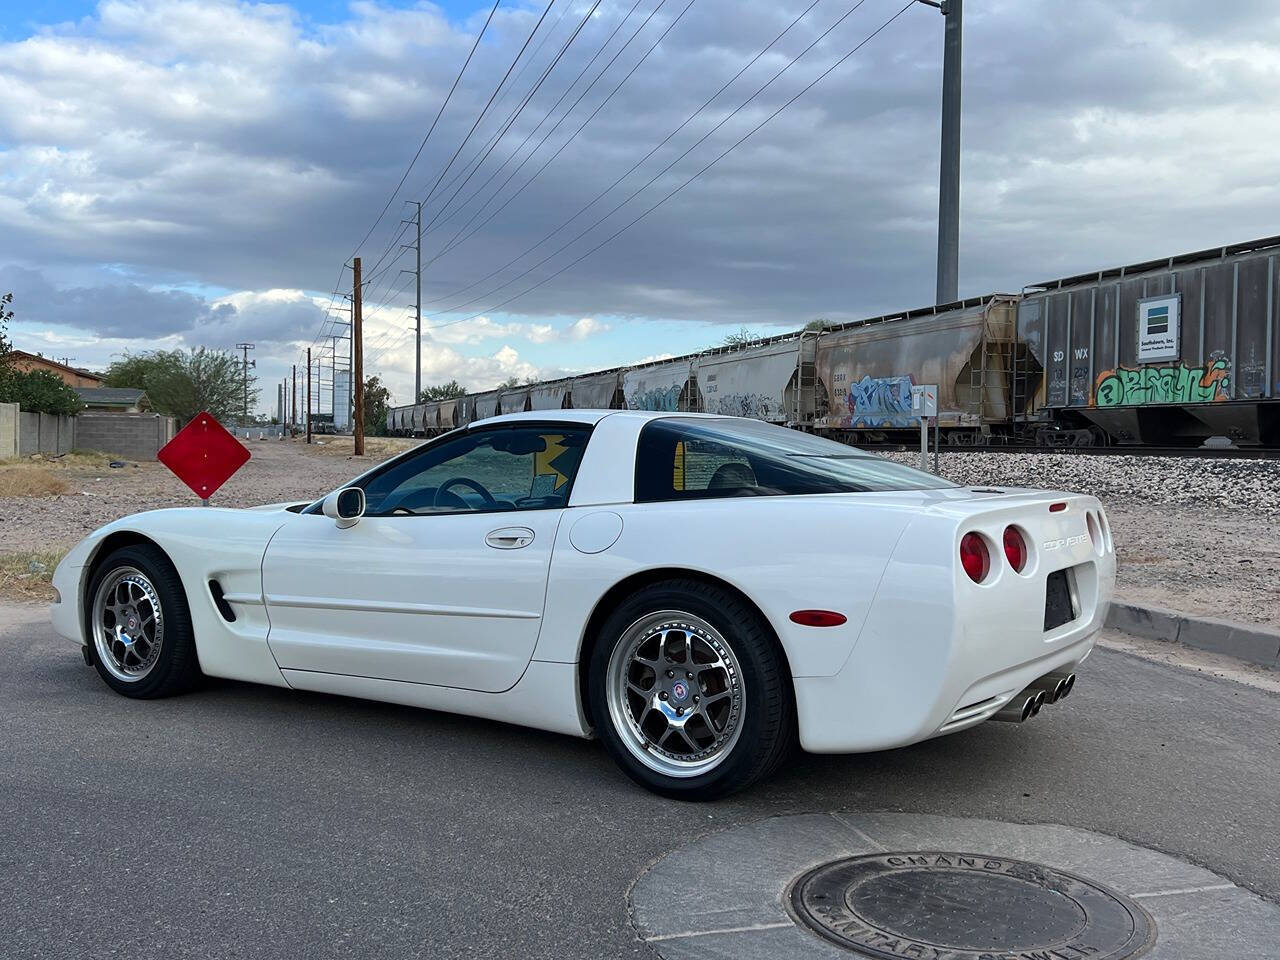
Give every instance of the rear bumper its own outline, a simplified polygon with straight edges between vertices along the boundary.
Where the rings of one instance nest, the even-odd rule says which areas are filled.
[[[947,528],[927,516],[908,529],[888,566],[849,658],[833,676],[794,678],[801,745],[815,753],[854,753],[899,747],[982,723],[1033,681],[1050,672],[1071,672],[1087,657],[1104,626],[1114,588],[1115,556],[1112,543],[1090,543],[1081,511],[1097,501],[1074,498],[1071,511],[1062,513],[1064,531],[1037,529],[1028,566],[1015,573],[997,553],[992,571],[980,584],[971,582],[957,564],[939,563],[966,530],[975,530],[996,545],[1007,522],[1031,523],[1012,511],[965,518]],[[1075,617],[1069,623],[1046,630],[1046,579],[1058,570],[1068,570]]]
[[[962,676],[948,677],[930,692],[916,683],[899,681],[895,691],[865,689],[869,685],[845,674],[824,678],[799,678],[795,683],[801,746],[812,753],[858,753],[898,747],[971,727],[986,720],[1034,680],[1050,672],[1074,672],[1093,649],[1099,630],[1071,642],[1056,645],[1054,651],[964,684]]]

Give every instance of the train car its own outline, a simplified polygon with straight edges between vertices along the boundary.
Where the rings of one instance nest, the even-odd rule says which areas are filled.
[[[1277,308],[1279,237],[1152,261],[1026,287],[1018,312],[1018,333],[1031,358],[1032,396],[1038,415],[1040,440],[1085,443],[1108,439],[1121,444],[1192,445],[1217,435],[1245,444],[1280,444],[1280,312]]]
[[[625,409],[625,399],[622,387],[621,371],[615,369],[599,373],[574,378],[571,387],[571,406],[578,409]]]
[[[919,418],[911,412],[911,386],[919,384],[938,385],[938,427],[948,442],[981,443],[1014,439],[1013,418],[1015,403],[1015,316],[1017,296],[996,294],[957,303],[853,322],[824,330],[816,341],[816,386],[814,428],[849,442],[905,439],[919,427]]]
[[[530,387],[525,386],[502,391],[498,396],[497,413],[506,414],[530,410]]]
[[[455,399],[441,401],[437,409],[437,431],[446,432],[455,429],[457,422],[457,411],[460,401]]]
[[[626,408],[634,410],[669,411],[700,411],[702,408],[691,356],[625,369],[622,375],[622,384]]]
[[[543,382],[533,386],[529,395],[529,409],[536,410],[545,410],[562,409],[571,406],[572,379],[563,379],[554,381]]]
[[[463,427],[470,423],[474,418],[474,395],[468,395],[463,397],[458,398],[455,409],[454,422],[456,427]]]
[[[793,335],[786,338],[778,338],[756,345],[739,348],[724,348],[697,357],[695,376],[704,412],[735,416],[751,417],[775,423],[785,423],[799,421],[794,400],[800,377],[801,336]]]

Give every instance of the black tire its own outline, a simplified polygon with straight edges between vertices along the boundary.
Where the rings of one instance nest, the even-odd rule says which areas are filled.
[[[107,556],[96,569],[85,596],[85,626],[91,660],[102,680],[117,693],[131,698],[150,699],[172,696],[192,689],[202,678],[198,660],[189,608],[184,588],[175,568],[163,551],[150,544],[138,544],[117,549]],[[163,634],[155,662],[141,679],[130,681],[120,679],[104,663],[95,639],[96,598],[104,581],[129,568],[140,571],[150,582],[158,596],[162,614]]]
[[[674,799],[701,801],[717,799],[743,789],[772,774],[789,753],[796,740],[795,693],[776,636],[756,610],[733,592],[698,580],[675,579],[652,584],[628,598],[615,609],[602,626],[591,655],[588,676],[588,701],[598,736],[614,760],[632,780],[651,791]],[[717,631],[740,665],[746,700],[739,722],[742,730],[716,767],[693,776],[669,776],[648,766],[635,755],[626,730],[618,730],[608,701],[609,665],[615,650],[628,639],[630,628],[644,618],[662,611],[683,611],[702,619]]]

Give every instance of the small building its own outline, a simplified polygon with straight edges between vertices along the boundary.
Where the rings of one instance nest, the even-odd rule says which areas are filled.
[[[103,377],[90,371],[73,367],[46,357],[20,350],[13,350],[9,355],[11,363],[14,369],[21,372],[30,372],[34,370],[45,370],[57,376],[66,384],[74,388],[90,388],[101,387],[105,381]]]
[[[105,412],[138,413],[147,412],[152,408],[144,390],[135,388],[79,387],[75,390],[85,405],[86,410]]]

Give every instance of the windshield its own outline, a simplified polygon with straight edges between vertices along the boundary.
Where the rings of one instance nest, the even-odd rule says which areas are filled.
[[[877,457],[858,449],[798,431],[750,420],[673,418],[652,421],[641,430],[636,461],[636,502],[730,496],[758,496],[933,489],[955,486],[940,477]]]

